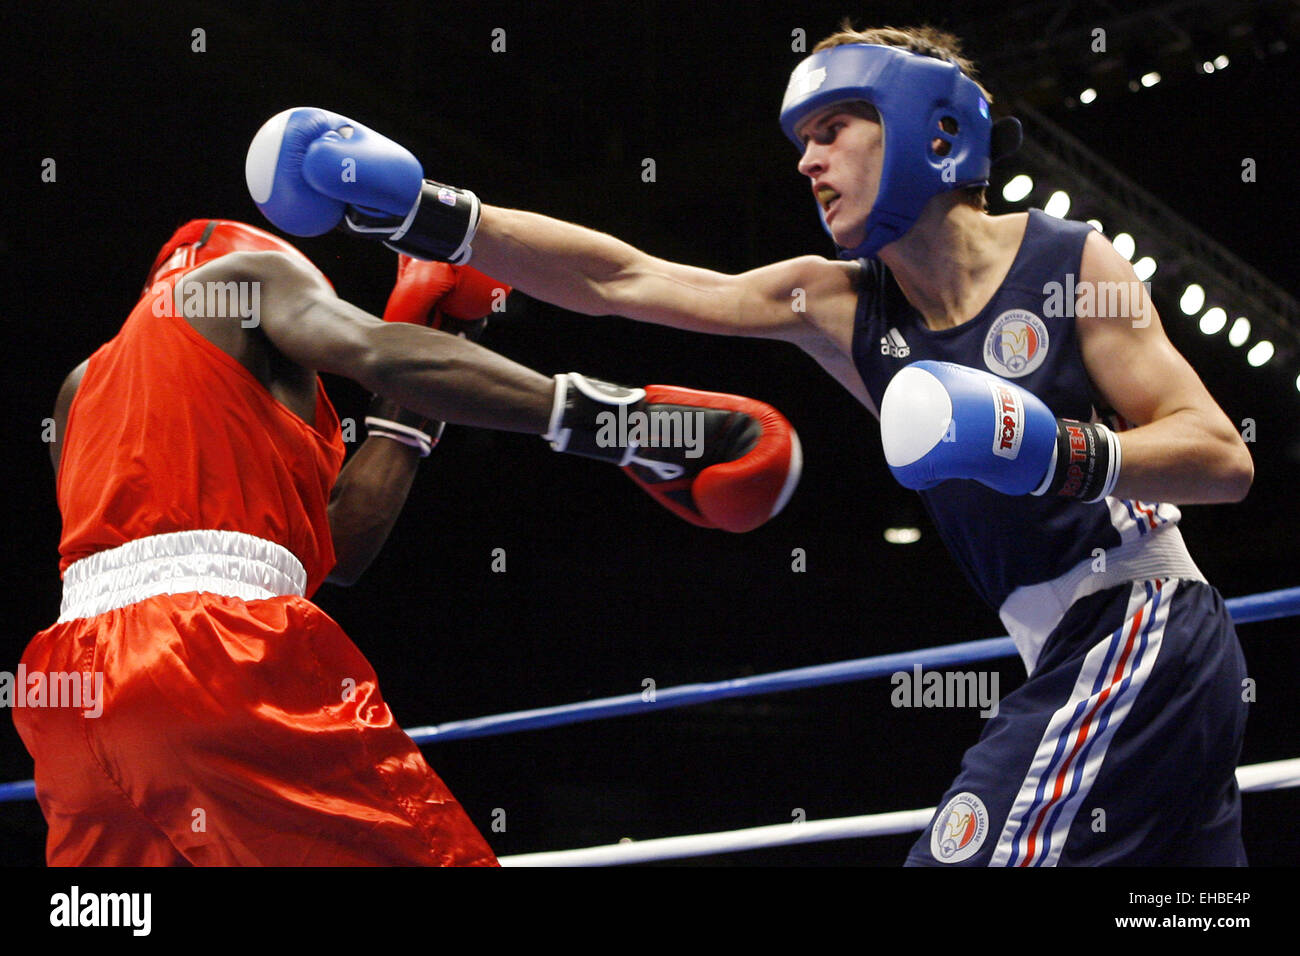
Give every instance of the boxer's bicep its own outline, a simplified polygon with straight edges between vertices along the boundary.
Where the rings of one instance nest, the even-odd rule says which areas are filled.
[[[1099,235],[1089,237],[1080,271],[1081,296],[1092,289],[1094,302],[1090,305],[1080,298],[1077,323],[1081,354],[1086,369],[1102,399],[1134,426],[1120,434],[1123,459],[1115,496],[1188,504],[1238,501],[1247,493],[1253,478],[1253,462],[1243,439],[1193,368],[1170,342],[1144,287],[1136,279],[1131,266]],[[1102,295],[1127,284],[1134,289],[1129,299],[1137,304],[1127,309],[1101,308]]]
[[[291,362],[305,368],[339,374],[358,380],[370,351],[370,337],[384,322],[339,298],[321,274],[296,258],[277,252],[241,252],[225,256],[190,272],[186,282],[249,285],[245,300],[257,303],[254,315],[239,318],[247,334],[264,336],[273,348]]]
[[[1101,396],[1122,416],[1138,426],[1186,411],[1227,424],[1225,416],[1192,367],[1167,338],[1158,314],[1145,289],[1130,266],[1099,233],[1087,239],[1080,269],[1080,289],[1090,290],[1077,301],[1080,348],[1086,370]]]
[[[771,264],[735,276],[642,255],[604,282],[607,307],[614,314],[697,332],[771,338],[797,342],[817,333],[808,319],[819,299],[852,282],[843,265],[813,255]]]

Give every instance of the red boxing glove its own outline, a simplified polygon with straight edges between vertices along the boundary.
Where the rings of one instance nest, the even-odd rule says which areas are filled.
[[[383,317],[386,321],[411,323],[476,340],[487,326],[486,315],[492,311],[495,303],[509,293],[510,287],[496,282],[477,270],[437,261],[424,261],[399,254],[397,281],[387,303]],[[381,436],[414,448],[423,456],[427,456],[443,434],[445,422],[429,420],[376,395],[365,421],[370,435]]]
[[[696,526],[739,532],[754,530],[782,510],[800,480],[802,461],[799,440],[788,420],[771,405],[740,396],[663,385],[629,388],[573,373],[559,374],[549,431],[543,436],[555,450],[619,464],[638,485],[670,511]]]
[[[499,282],[472,268],[455,266],[442,262],[417,260],[405,255],[399,255],[397,280],[382,317],[387,321],[408,322],[476,339],[486,325],[484,318],[494,311],[493,306],[511,291],[511,287]]]
[[[801,477],[802,457],[798,436],[789,421],[774,407],[747,397],[662,385],[645,386],[647,408],[658,411],[707,412],[701,458],[671,458],[687,467],[682,477],[663,481],[654,470],[635,461],[623,467],[626,473],[663,506],[694,525],[741,533],[757,528],[782,511]],[[664,450],[643,448],[637,457],[659,458]]]
[[[433,327],[436,307],[454,287],[456,282],[456,269],[447,263],[417,260],[405,255],[399,255],[397,279],[386,306],[383,317],[385,321],[404,322]]]
[[[439,302],[439,310],[451,319],[476,320],[504,310],[503,303],[513,288],[469,266],[451,266],[456,274],[454,288]]]

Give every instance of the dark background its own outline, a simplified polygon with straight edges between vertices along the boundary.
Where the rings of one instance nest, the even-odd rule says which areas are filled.
[[[677,3],[632,0],[616,4],[320,4],[234,3],[76,5],[9,16],[6,52],[3,253],[8,522],[0,669],[14,671],[27,639],[58,616],[58,518],[41,426],[64,374],[112,334],[130,309],[157,249],[181,221],[213,215],[263,224],[243,185],[247,142],[265,118],[292,105],[324,105],[396,138],[422,158],[428,176],[474,189],[488,203],[525,207],[610,232],[658,255],[733,273],[805,252],[832,253],[775,118],[801,27],[813,44],[850,12],[863,24],[931,22],[961,33],[999,98],[1030,90],[999,88],[997,67],[1022,77],[1052,29],[1074,28],[1073,61],[1086,60],[1089,25],[1132,36],[1116,18],[1159,7],[1202,42],[1206,3]],[[317,594],[372,661],[391,706],[405,727],[638,691],[649,677],[659,688],[999,635],[997,615],[979,603],[930,529],[911,547],[885,545],[881,530],[920,511],[884,468],[875,421],[801,352],[781,344],[700,336],[563,312],[516,295],[484,344],[546,373],[575,370],[630,384],[658,381],[755,395],[780,407],[800,431],[807,460],[800,489],[780,518],[744,537],[698,530],[668,515],[614,470],[551,452],[536,438],[452,429],[423,470],[390,546],[360,585]],[[424,749],[501,855],[787,822],[798,807],[811,819],[933,806],[982,728],[975,711],[891,709],[888,681],[876,680]],[[1295,103],[1300,95],[1300,38],[1266,18],[1228,70],[1104,97],[1085,110],[1048,96],[1043,111],[1144,187],[1295,296]],[[1297,461],[1295,357],[1255,370],[1223,342],[1203,339],[1156,275],[1156,300],[1170,333],[1234,421],[1256,420],[1256,485],[1243,505],[1185,508],[1183,532],[1203,572],[1229,597],[1300,584],[1293,552],[1293,477]],[[1257,688],[1242,763],[1296,757],[1295,626],[1288,621],[1243,626],[1242,641]],[[378,313],[392,284],[393,256],[382,248],[330,236],[299,242],[349,300]],[[1285,791],[1244,797],[1248,852],[1255,863],[1294,864],[1300,847],[1300,799]],[[898,864],[915,836],[909,835],[714,858],[720,864]],[[0,863],[37,866],[43,859],[44,823],[32,802],[0,805]],[[8,718],[0,722],[0,781],[31,777],[31,763]],[[342,417],[361,415],[365,396],[349,382],[326,382]],[[1003,694],[1024,679],[1012,658],[999,669]],[[506,549],[508,573],[489,573],[492,548]],[[1257,159],[1257,183],[1241,182],[1242,158]],[[40,181],[43,158],[57,160],[57,182]],[[807,573],[791,572],[793,548],[806,549]],[[489,832],[494,807],[506,810],[506,832]],[[657,182],[641,182],[643,158],[656,159]],[[506,53],[490,52],[494,27],[506,30]],[[206,30],[206,52],[192,52],[192,29]],[[997,171],[996,188],[1018,169],[1014,159]]]

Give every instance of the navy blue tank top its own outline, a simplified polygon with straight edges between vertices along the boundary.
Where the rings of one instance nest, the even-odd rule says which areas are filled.
[[[893,375],[908,364],[928,358],[990,371],[1037,395],[1057,417],[1086,421],[1102,420],[1115,427],[1123,427],[1096,392],[1081,358],[1074,320],[1075,284],[1090,225],[1057,219],[1031,209],[1023,240],[1006,279],[977,316],[951,329],[929,330],[921,314],[907,301],[889,270],[877,261],[864,259],[852,345],[854,362],[877,408]],[[1095,549],[1109,550],[1179,518],[1176,507],[1110,498],[1091,504],[1056,497],[1006,496],[972,480],[950,480],[919,494],[939,533],[979,594],[996,610],[1016,588],[1053,579],[1095,555]]]

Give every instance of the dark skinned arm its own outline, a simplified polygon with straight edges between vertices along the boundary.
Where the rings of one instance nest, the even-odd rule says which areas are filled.
[[[547,431],[554,394],[554,380],[462,338],[409,323],[386,322],[339,298],[320,274],[285,254],[273,252],[244,252],[227,255],[188,274],[189,282],[260,282],[258,327],[285,358],[304,368],[343,376],[428,418],[477,427],[541,435]]]
[[[374,436],[367,439],[350,458],[340,473],[332,491],[328,511],[337,562],[327,582],[348,587],[355,583],[373,561],[386,542],[408,497],[420,459],[417,449],[383,437]]]
[[[555,381],[456,336],[407,323],[387,323],[344,301],[313,271],[279,253],[238,253],[223,257],[189,274],[192,281],[255,281],[260,283],[258,329],[284,358],[306,369],[342,375],[428,418],[493,429],[540,434],[548,429]],[[341,471],[330,498],[329,515],[337,563],[328,581],[346,586],[355,582],[381,550],[406,501],[420,459],[417,450],[378,435],[367,439]]]

